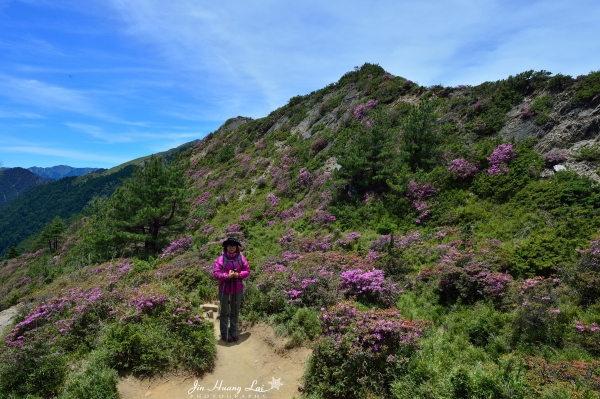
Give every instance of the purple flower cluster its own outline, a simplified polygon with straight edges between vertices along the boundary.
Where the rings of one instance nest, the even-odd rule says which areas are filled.
[[[356,240],[360,239],[361,235],[360,233],[356,232],[352,232],[350,233],[349,233],[344,237],[348,240]]]
[[[427,323],[419,321],[410,321],[399,317],[399,310],[389,310],[373,309],[369,311],[360,311],[347,302],[343,302],[328,310],[319,316],[321,328],[325,335],[324,339],[332,339],[337,342],[336,348],[345,347],[343,340],[348,338],[350,345],[348,356],[357,356],[367,358],[372,358],[382,356],[387,357],[396,351],[400,345],[407,345],[414,346],[427,327]],[[319,352],[319,346],[327,343],[320,340],[315,352]]]
[[[500,144],[493,152],[490,157],[487,158],[490,164],[490,167],[487,172],[490,175],[502,175],[507,173],[508,171],[507,163],[517,155],[515,154],[512,143],[506,143],[504,144]]]
[[[453,173],[456,178],[463,179],[474,176],[478,171],[478,167],[475,165],[470,163],[463,158],[457,158],[450,161],[450,165],[447,170],[452,173]]]
[[[213,195],[209,192],[204,192],[200,197],[196,203],[196,206],[202,205],[207,203],[208,201],[212,196]]]
[[[203,234],[211,234],[215,229],[216,228],[210,225],[206,225],[202,231]]]
[[[580,321],[575,321],[575,327],[578,331],[583,332],[585,332],[587,327],[587,330],[590,332],[596,333],[594,332],[600,331],[600,327],[598,327],[597,323],[594,322],[587,326],[582,322]]]
[[[248,214],[242,214],[244,215],[240,216],[239,221],[248,221],[250,219],[250,215]]]
[[[288,229],[284,235],[280,238],[279,243],[284,248],[289,246],[293,243],[294,239],[294,234],[292,230]]]
[[[266,198],[270,201],[272,206],[274,207],[278,206],[279,202],[280,202],[280,198],[279,198],[272,193],[269,193]]]
[[[308,186],[312,183],[313,179],[313,177],[311,173],[305,168],[301,168],[299,174],[296,184],[297,187],[304,186]]]
[[[422,222],[424,218],[428,216],[430,212],[428,208],[432,203],[428,204],[425,199],[433,196],[439,191],[432,186],[428,184],[421,184],[411,181],[408,186],[406,197],[412,202],[412,208],[419,212],[419,216],[415,221],[418,225]]]
[[[550,166],[554,166],[555,165],[563,162],[567,160],[567,151],[565,150],[553,150],[545,154],[544,159],[545,157],[545,163]]]
[[[319,251],[323,252],[327,251],[331,249],[331,240],[333,236],[329,234],[321,238],[314,238],[310,237],[302,239],[300,244],[300,248],[303,252],[307,253]]]
[[[321,210],[317,210],[313,215],[312,220],[315,225],[322,226],[326,226],[335,221],[336,220],[335,216],[331,215],[330,214],[326,212]]]
[[[397,284],[391,283],[385,279],[383,270],[374,269],[370,271],[365,271],[356,269],[342,272],[340,276],[342,281],[342,292],[349,296],[354,295],[358,297],[363,297],[369,300],[383,303],[388,306],[392,306],[395,296],[401,294],[403,291],[397,289]]]
[[[239,224],[235,223],[227,227],[226,232],[227,233],[236,232],[234,231],[239,231],[241,227],[240,226]]]
[[[168,256],[173,256],[182,253],[191,248],[192,244],[192,235],[186,237],[182,237],[171,242],[167,248],[163,249],[162,253],[160,256],[161,260]]]
[[[296,203],[290,208],[281,212],[280,216],[282,220],[287,222],[288,221],[297,220],[301,218],[304,214],[305,213],[303,209],[305,204],[303,202],[299,202],[297,203]]]
[[[365,114],[367,110],[374,107],[378,105],[378,104],[377,100],[370,100],[367,102],[359,105],[354,109],[353,114],[356,119],[360,122],[364,122],[363,121],[367,115]]]
[[[409,247],[414,244],[421,243],[421,234],[418,230],[410,233],[405,236],[400,236],[394,239],[393,247],[400,249],[405,249]],[[377,239],[372,242],[371,247],[372,248],[381,252],[382,251],[389,246],[390,240],[391,239],[389,235],[383,235]]]
[[[526,117],[525,118],[533,116],[535,113],[529,104],[524,104],[521,109],[521,113],[522,117]]]
[[[84,291],[79,289],[74,289],[67,291],[65,296],[52,298],[51,300],[36,307],[28,314],[22,322],[16,324],[6,337],[5,341],[8,346],[13,347],[23,347],[27,337],[35,334],[39,328],[46,324],[64,311],[74,308],[75,312],[71,318],[67,320],[60,320],[55,323],[58,327],[61,334],[67,332],[80,316],[84,312],[90,307],[94,306],[102,299],[103,295],[99,288],[97,287],[88,291]]]
[[[146,313],[150,310],[165,303],[167,299],[166,295],[162,294],[160,295],[156,294],[148,296],[143,294],[129,301],[129,306],[135,309],[136,315]],[[124,320],[123,317],[120,321]]]

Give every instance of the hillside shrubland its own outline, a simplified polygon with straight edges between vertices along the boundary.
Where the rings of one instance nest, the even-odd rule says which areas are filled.
[[[262,119],[232,118],[171,163],[153,157],[109,197],[98,198],[58,236],[59,246],[33,246],[34,251],[3,262],[0,272],[1,309],[21,303],[21,316],[7,334],[0,349],[0,397],[115,398],[117,377],[130,373],[147,376],[179,368],[199,372],[209,370],[214,362],[215,344],[211,322],[204,318],[200,305],[217,296],[211,268],[226,235],[242,240],[252,271],[246,285],[242,315],[247,322],[270,322],[290,347],[308,345],[314,349],[303,380],[307,398],[379,397],[384,398],[593,398],[600,394],[600,287],[600,192],[595,141],[600,129],[598,71],[577,78],[531,71],[477,86],[425,87],[366,63],[323,89],[293,99]],[[562,129],[568,123],[581,129]]]

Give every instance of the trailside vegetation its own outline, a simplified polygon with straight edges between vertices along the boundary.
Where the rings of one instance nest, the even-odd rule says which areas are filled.
[[[94,199],[79,218],[46,219],[29,251],[12,250],[0,267],[0,310],[21,303],[20,317],[5,331],[0,350],[0,397],[115,398],[117,378],[128,375],[150,376],[179,369],[202,373],[214,365],[215,343],[212,321],[204,317],[200,304],[216,298],[216,284],[211,273],[224,236],[238,237],[253,271],[247,282],[241,314],[245,322],[269,322],[288,348],[305,345],[314,349],[306,365],[302,398],[593,398],[600,394],[600,188],[593,173],[585,175],[553,166],[577,162],[592,171],[599,167],[595,146],[569,143],[542,152],[538,137],[501,137],[502,129],[516,121],[545,134],[567,113],[587,116],[598,103],[597,72],[575,78],[545,71],[529,71],[478,86],[424,87],[370,63],[346,73],[339,81],[307,95],[295,97],[263,119],[233,118],[168,164],[152,157],[111,195]]]

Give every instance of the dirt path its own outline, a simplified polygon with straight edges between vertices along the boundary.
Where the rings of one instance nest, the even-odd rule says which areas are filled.
[[[237,343],[226,344],[222,341],[218,341],[216,365],[213,371],[202,376],[186,375],[172,375],[142,380],[132,377],[120,380],[118,388],[123,399],[193,399],[197,398],[248,399],[291,399],[300,395],[298,388],[305,364],[310,354],[310,350],[305,348],[290,350],[283,350],[283,342],[274,336],[272,328],[264,325],[257,325],[243,330]],[[215,320],[215,335],[219,337],[218,320]]]

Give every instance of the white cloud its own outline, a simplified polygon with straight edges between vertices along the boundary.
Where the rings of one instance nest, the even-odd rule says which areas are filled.
[[[52,85],[33,79],[21,79],[0,75],[0,91],[4,96],[12,99],[17,102],[44,109],[67,111],[100,118],[109,118],[109,116],[99,110],[97,106],[90,100],[86,94],[80,91],[68,89],[54,85]]]
[[[108,144],[155,141],[163,141],[180,142],[177,145],[181,144],[181,140],[201,138],[201,134],[197,132],[162,132],[158,133],[152,132],[142,132],[136,131],[130,132],[108,133],[102,128],[98,126],[80,123],[69,122],[64,124],[76,130],[81,131]]]
[[[185,71],[192,82],[191,88],[201,88],[218,99],[229,89],[246,108],[253,108],[244,95],[254,91],[254,100],[262,95],[262,106],[270,110],[281,105],[291,96],[313,90],[338,79],[343,73],[365,62],[376,62],[392,72],[426,85],[438,83],[452,84],[458,81],[474,84],[493,78],[508,77],[507,71],[515,73],[546,63],[553,63],[565,50],[570,57],[555,64],[577,68],[581,57],[599,63],[600,57],[589,53],[599,46],[592,29],[600,25],[597,4],[591,1],[571,3],[555,0],[523,3],[514,1],[486,0],[475,3],[466,0],[409,2],[405,1],[381,1],[376,3],[360,1],[324,1],[282,2],[271,0],[257,2],[231,1],[226,3],[202,2],[182,0],[170,5],[158,0],[110,0],[111,4],[125,23],[127,33],[153,46],[178,69]],[[234,110],[237,104],[233,100],[227,107]],[[577,20],[582,26],[567,26]]]

